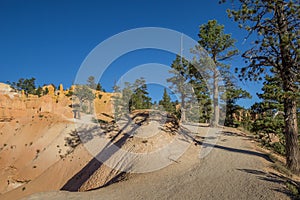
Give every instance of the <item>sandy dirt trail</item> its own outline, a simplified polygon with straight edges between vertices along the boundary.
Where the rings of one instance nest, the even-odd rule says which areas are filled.
[[[256,150],[253,143],[245,136],[228,131],[224,131],[218,135],[218,141],[210,153],[205,158],[199,159],[199,152],[203,146],[209,146],[210,140],[203,135],[198,138],[206,139],[201,145],[200,141],[198,145],[192,144],[182,157],[169,166],[158,171],[143,174],[133,175],[127,180],[113,184],[109,186],[92,191],[80,193],[73,193],[61,191],[35,194],[25,198],[30,200],[43,199],[106,199],[215,199],[237,199],[241,200],[246,199],[290,199],[285,193],[284,186],[278,177],[264,170],[271,162],[266,155]],[[194,128],[191,126],[186,126],[186,128]]]

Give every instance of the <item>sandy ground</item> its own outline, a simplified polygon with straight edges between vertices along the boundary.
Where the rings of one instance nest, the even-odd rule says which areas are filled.
[[[256,150],[255,146],[249,138],[238,132],[230,130],[224,130],[216,137],[207,133],[207,128],[201,127],[200,130],[191,125],[184,126],[193,132],[197,130],[202,134],[197,136],[198,142],[193,142],[186,152],[178,160],[174,160],[172,164],[162,169],[153,172],[129,175],[129,179],[95,190],[87,192],[73,192],[59,191],[34,194],[23,199],[29,199],[33,200],[40,199],[79,199],[181,199],[283,199],[290,199],[287,195],[281,179],[274,174],[270,173],[265,170],[271,162],[266,155]],[[199,159],[199,155],[204,155],[204,158]],[[216,145],[213,144],[217,141]]]

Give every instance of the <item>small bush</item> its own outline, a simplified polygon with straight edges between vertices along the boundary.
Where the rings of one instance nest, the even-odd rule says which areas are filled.
[[[74,93],[71,91],[67,91],[69,92],[65,95],[68,97],[72,96]]]
[[[285,146],[283,144],[279,142],[275,142],[275,143],[271,145],[274,150],[278,153],[282,155],[285,155],[286,153]]]
[[[295,198],[296,199],[300,199],[299,187],[298,189],[297,186],[289,182],[287,182],[286,185],[287,188],[292,194]]]
[[[276,163],[272,164],[272,168],[280,172],[281,173],[282,173],[290,177],[292,177],[292,175],[291,171],[286,168],[285,166],[278,162],[274,162]]]
[[[82,112],[87,114],[88,108],[86,105],[82,105],[81,110],[82,108]]]
[[[108,124],[108,122],[104,120],[94,118],[93,117],[92,122],[97,123],[104,124]]]

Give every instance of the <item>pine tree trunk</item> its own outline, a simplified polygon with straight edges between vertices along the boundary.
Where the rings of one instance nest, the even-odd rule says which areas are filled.
[[[213,108],[214,106],[213,119],[211,125],[213,127],[217,127],[219,124],[219,97],[218,99],[219,95],[218,80],[218,75],[216,70],[214,70],[213,79]]]
[[[93,110],[94,112],[93,107],[93,100],[89,100],[89,114],[93,114]]]
[[[185,95],[182,94],[181,97],[181,122],[184,123],[186,122],[186,113],[185,106],[186,108],[185,101]]]
[[[286,40],[284,39],[287,34],[288,36],[288,23],[285,15],[283,3],[281,0],[276,3],[275,13],[277,17],[277,21],[279,29],[278,36],[279,36],[280,52],[282,61],[282,65],[280,69],[280,75],[283,82],[283,90],[290,93],[285,96],[284,99],[285,125],[286,154],[286,163],[288,168],[293,172],[300,175],[300,153],[298,137],[297,111],[297,104],[296,97],[292,95],[298,92],[298,87],[295,85],[297,77],[292,73],[291,69],[293,65],[292,58],[290,54],[289,46]]]
[[[300,174],[300,152],[298,139],[297,110],[297,104],[295,99],[291,98],[288,98],[284,100],[285,120],[285,130],[286,150],[286,163],[288,168],[293,172],[297,174]]]

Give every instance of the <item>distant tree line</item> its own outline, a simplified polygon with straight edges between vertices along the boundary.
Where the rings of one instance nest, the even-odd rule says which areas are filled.
[[[16,91],[24,91],[25,95],[29,95],[29,94],[41,96],[48,94],[49,91],[48,88],[47,88],[43,90],[41,86],[38,86],[37,88],[35,81],[37,80],[33,77],[31,78],[20,78],[17,82],[13,82],[7,81],[7,82],[11,87],[13,89]],[[101,91],[105,92],[100,83],[95,84],[95,80],[94,76],[89,76],[87,82],[87,84],[88,88],[99,91]],[[54,89],[54,90],[59,89],[59,86],[56,87],[53,83],[49,84],[52,85]],[[46,84],[42,85],[45,86],[46,86]],[[73,94],[69,95],[70,96]]]
[[[143,109],[147,109],[151,108],[153,104],[152,105],[151,99],[147,90],[146,80],[142,77],[140,79],[136,79],[134,83],[125,82],[124,84],[124,88],[121,89],[120,87],[115,84],[113,88],[114,91],[116,95],[113,98],[114,102],[114,106],[115,118],[117,119],[128,116],[128,114],[134,110]]]

